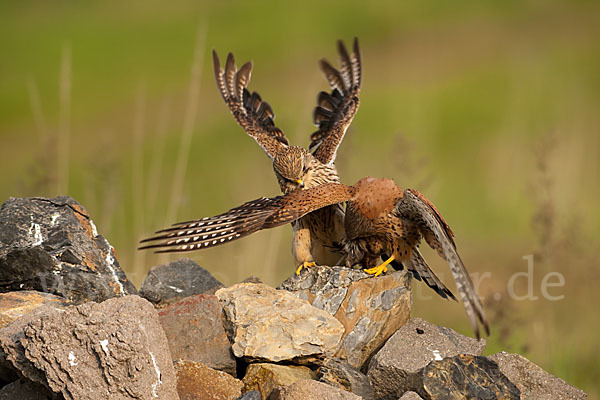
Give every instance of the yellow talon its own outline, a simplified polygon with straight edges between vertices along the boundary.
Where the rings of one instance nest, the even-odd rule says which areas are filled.
[[[364,273],[365,272],[369,274],[374,274],[374,276],[377,276],[384,272],[387,272],[387,265],[393,261],[395,257],[393,255],[390,257],[385,261],[381,264],[375,267],[367,269],[364,269]]]
[[[314,262],[306,262],[306,261],[301,264],[300,265],[296,271],[296,275],[298,275],[299,276],[303,268],[307,268],[311,267],[316,266],[316,263]]]

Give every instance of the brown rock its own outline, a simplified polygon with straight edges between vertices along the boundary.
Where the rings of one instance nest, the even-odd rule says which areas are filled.
[[[196,362],[200,362],[212,368],[224,371],[234,376],[236,372],[236,363],[231,351],[231,346],[222,324],[222,309],[216,296],[212,295],[194,295],[186,298],[161,310],[159,314],[161,324],[166,335],[173,360],[181,359]]]
[[[374,352],[382,346],[389,337],[409,319],[411,306],[410,293],[411,283],[410,276],[405,270],[374,277],[358,270],[341,267],[318,266],[310,268],[299,276],[294,275],[282,283],[279,288],[289,290],[302,299],[307,299],[313,306],[325,310],[341,322],[345,329],[341,345],[335,356],[345,359],[353,366],[361,368]]]
[[[367,374],[378,398],[385,396],[399,396],[414,386],[412,379],[414,374],[433,360],[440,360],[446,357],[462,354],[468,354],[481,355],[486,344],[484,340],[479,341],[459,334],[451,329],[437,326],[419,318],[414,318],[401,327],[371,359]]]
[[[283,387],[279,387],[274,390],[268,400],[361,400],[361,397],[357,395],[328,385],[324,383],[312,380],[300,380],[290,385]]]
[[[225,328],[233,344],[232,349],[235,357],[244,357],[251,360],[280,362],[284,360],[313,358],[333,354],[337,349],[344,330],[343,326],[328,313],[312,306],[307,302],[284,290],[276,290],[264,284],[243,283],[218,290],[216,294],[223,308],[226,319]]]
[[[318,375],[319,381],[326,383],[330,385],[353,393],[358,395],[365,400],[371,400],[375,399],[375,394],[373,389],[367,376],[343,360],[334,358],[324,360],[319,370]]]
[[[423,398],[416,393],[411,391],[404,393],[400,399],[401,400],[422,400]]]
[[[46,389],[29,381],[17,380],[5,386],[0,389],[0,400],[50,400],[52,395],[51,393],[46,391]]]
[[[525,358],[517,354],[510,354],[503,351],[487,357],[498,364],[500,371],[510,379],[520,390],[522,399],[534,399],[538,400],[553,399],[587,399],[586,393],[561,379],[550,374]]]
[[[3,328],[13,321],[25,315],[30,313],[35,309],[47,304],[52,304],[54,308],[64,308],[72,304],[67,299],[47,293],[32,291],[18,291],[0,294],[0,328]]]
[[[289,366],[265,363],[249,364],[243,380],[245,392],[255,390],[260,392],[263,399],[267,399],[273,390],[279,386],[286,386],[302,379],[315,379],[316,375],[312,370],[307,367],[299,366]]]
[[[182,360],[175,363],[177,379],[177,389],[180,400],[235,400],[241,396],[243,385],[241,381],[224,372],[215,370],[199,362],[193,362]]]
[[[91,302],[62,311],[49,309],[47,305],[40,308],[0,330],[0,346],[13,367],[27,378],[42,385],[67,399],[106,399],[110,398],[137,399],[177,399],[175,376],[166,338],[161,328],[157,313],[151,303],[137,296],[126,296],[110,299],[99,304]],[[43,315],[33,316],[37,311]]]

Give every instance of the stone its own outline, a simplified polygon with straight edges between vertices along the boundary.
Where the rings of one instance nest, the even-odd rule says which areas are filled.
[[[587,399],[586,393],[561,379],[550,374],[535,364],[520,355],[500,352],[487,357],[491,360],[497,363],[501,372],[513,383],[518,387],[521,392],[521,399],[535,399],[546,400],[555,399],[559,400],[564,399]]]
[[[160,310],[159,315],[160,321],[168,341],[171,355],[174,361],[180,359],[196,362],[201,362],[211,368],[223,371],[235,376],[236,372],[236,362],[231,351],[231,345],[223,327],[222,318],[222,309],[216,296],[199,294],[201,295],[190,296]]]
[[[302,379],[316,379],[316,374],[310,368],[302,366],[292,366],[264,363],[250,364],[247,368],[246,373],[243,379],[245,391],[257,391],[261,394],[263,399],[267,399],[273,390],[279,386],[286,386]]]
[[[307,269],[299,277],[295,274],[282,283],[278,288],[290,291],[300,298],[307,300],[314,306],[326,311],[342,323],[345,329],[341,345],[335,356],[346,360],[355,367],[362,369],[373,353],[381,347],[390,336],[410,319],[411,301],[411,276],[404,270],[374,277],[359,270],[337,267],[318,266]]]
[[[275,389],[269,398],[269,400],[361,400],[361,397],[357,395],[328,385],[324,383],[312,380],[300,380],[292,384],[284,387],[279,387]]]
[[[73,304],[63,297],[57,296],[51,294],[34,291],[15,291],[17,292],[0,293],[0,328],[3,328],[15,320],[23,316],[44,305],[52,304],[54,308],[64,308]]]
[[[52,394],[42,387],[31,382],[19,379],[6,385],[0,389],[0,400],[48,400],[52,399]]]
[[[55,310],[46,304],[0,330],[0,347],[15,370],[27,379],[39,384],[67,399],[107,399],[111,398],[134,399],[178,399],[174,371],[165,335],[161,328],[157,313],[152,304],[138,296],[126,296],[109,299],[101,303],[90,302],[63,310]]]
[[[365,400],[375,400],[375,394],[373,389],[367,376],[351,365],[343,360],[334,358],[324,360],[318,372],[318,380],[333,386],[353,393],[358,395]]]
[[[109,298],[137,293],[136,289],[128,280],[120,267],[113,248],[103,236],[99,235],[93,222],[86,209],[71,198],[63,196],[54,198],[10,198],[0,209],[0,292],[6,292],[24,290],[34,290],[58,295],[78,304],[90,301],[102,301]]]
[[[510,400],[517,400],[521,399],[519,389],[504,375],[500,371],[497,364],[486,357],[460,354],[456,356],[433,361],[425,367],[419,375],[422,380],[421,390],[415,390],[425,399],[438,400],[487,399]]]
[[[245,393],[236,400],[262,400],[262,397],[260,392],[258,391],[254,391],[254,390]]]
[[[485,340],[478,340],[461,335],[451,329],[434,325],[420,318],[413,318],[397,331],[373,357],[369,364],[367,375],[376,393],[377,398],[389,395],[398,397],[413,386],[412,378],[415,373],[433,360],[440,360],[446,357],[462,354],[468,354],[481,355],[485,346]]]
[[[411,391],[404,393],[400,399],[401,400],[422,400],[423,398],[416,393]]]
[[[287,291],[274,289],[264,284],[243,283],[218,290],[216,294],[223,308],[225,317],[225,328],[232,343],[232,349],[235,356],[249,360],[276,362],[295,359],[314,359],[327,355],[332,355],[338,348],[344,329],[341,323],[325,311],[318,309]]]
[[[213,293],[224,285],[216,279],[206,270],[190,259],[184,258],[172,262],[152,267],[145,279],[140,289],[140,295],[159,307],[173,303],[183,298],[199,294],[215,294]]]
[[[175,363],[175,367],[177,376],[177,391],[181,400],[235,400],[239,398],[242,392],[243,383],[239,380],[224,372],[215,370],[199,362],[193,362],[182,360]]]

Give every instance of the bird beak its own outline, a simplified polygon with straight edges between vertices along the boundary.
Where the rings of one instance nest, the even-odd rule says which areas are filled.
[[[298,186],[303,188],[304,186],[303,180],[301,179],[299,179],[295,182],[299,185]]]

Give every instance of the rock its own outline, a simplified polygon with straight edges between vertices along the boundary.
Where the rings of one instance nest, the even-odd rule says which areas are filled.
[[[319,381],[326,383],[330,385],[356,394],[365,400],[375,400],[375,394],[373,389],[367,376],[342,359],[325,359],[318,373]]]
[[[111,398],[134,399],[177,399],[175,376],[166,338],[161,328],[157,313],[151,303],[137,296],[126,296],[107,300],[100,304],[91,302],[62,311],[53,309],[47,304],[0,330],[0,347],[13,367],[29,380],[40,384],[67,399],[106,399]]]
[[[245,391],[257,391],[262,395],[262,399],[267,399],[273,390],[279,386],[286,386],[302,379],[316,379],[316,374],[310,368],[302,366],[292,366],[264,363],[259,363],[255,364],[250,364],[247,369],[246,374],[243,379]]]
[[[64,308],[71,304],[67,299],[47,293],[32,291],[18,291],[0,294],[0,328],[4,328],[10,323],[23,316],[30,313],[37,308],[47,304],[52,304],[54,308]]]
[[[41,386],[28,381],[21,380],[17,380],[1,388],[0,391],[0,400],[48,400],[52,399],[52,394],[46,391],[46,389]]]
[[[253,391],[255,390],[247,392],[237,399],[238,400],[262,400],[262,397],[259,391]]]
[[[523,357],[517,354],[510,354],[503,351],[487,357],[491,360],[497,363],[501,372],[513,383],[518,387],[521,392],[521,399],[587,399],[586,393],[561,379],[552,375]]]
[[[482,356],[464,355],[459,355],[433,361],[423,369],[420,375],[422,382],[422,389],[417,391],[424,399],[438,400],[457,399],[489,399],[520,400],[520,391],[506,376],[501,373],[496,363]]]
[[[462,354],[468,354],[481,355],[485,346],[485,341],[463,336],[448,328],[437,326],[419,318],[413,318],[398,330],[373,357],[369,364],[367,375],[376,393],[377,399],[388,395],[398,397],[415,385],[411,380],[414,374],[433,360],[440,360],[446,357]]]
[[[0,292],[24,290],[35,290],[59,295],[79,304],[89,301],[101,301],[112,297],[138,293],[127,279],[118,262],[113,248],[103,236],[99,235],[93,222],[84,208],[70,197],[50,198],[10,198],[0,209]]]
[[[328,312],[341,322],[345,329],[341,345],[335,356],[345,359],[354,367],[362,368],[374,352],[380,348],[390,336],[410,318],[411,301],[410,296],[410,275],[405,270],[374,277],[359,270],[337,267],[318,266],[310,268],[299,276],[294,275],[282,283],[278,288],[290,291],[300,298],[308,300],[312,305]]]
[[[183,298],[199,294],[215,294],[213,293],[224,285],[217,280],[206,270],[190,259],[186,258],[182,259],[162,265],[155,266],[150,270],[143,283],[140,289],[140,295],[159,307],[171,304]]]
[[[218,290],[216,294],[223,308],[226,321],[225,328],[233,345],[232,349],[235,356],[258,361],[265,360],[275,362],[298,358],[309,359],[333,354],[338,348],[344,329],[340,322],[324,311],[311,306],[307,301],[298,298],[287,291],[274,289],[264,284],[245,283]]]
[[[275,389],[269,398],[269,400],[361,400],[361,397],[354,394],[328,385],[324,383],[312,380],[300,380],[290,385],[283,387],[279,387]]]
[[[243,384],[241,381],[224,372],[215,370],[199,362],[193,362],[181,360],[175,363],[177,378],[177,389],[180,400],[234,400],[238,399],[242,392]]]
[[[422,400],[423,398],[416,393],[411,391],[407,392],[399,399],[402,400]]]
[[[201,362],[211,368],[224,371],[234,376],[236,372],[236,362],[231,352],[231,345],[224,330],[222,320],[222,309],[216,296],[203,294],[188,297],[159,311],[160,321],[168,341],[171,355],[174,361],[180,359],[196,362]]]

